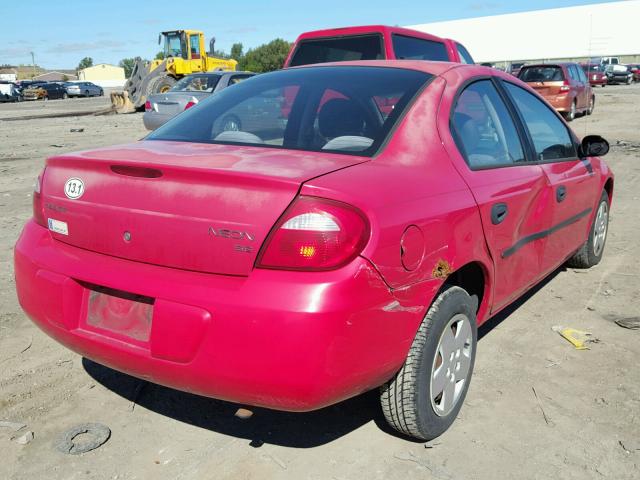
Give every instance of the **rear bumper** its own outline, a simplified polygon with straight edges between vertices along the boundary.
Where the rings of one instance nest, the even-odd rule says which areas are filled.
[[[191,272],[138,263],[87,251],[53,240],[47,230],[30,221],[24,229],[14,251],[16,283],[20,304],[32,320],[49,335],[76,352],[95,361],[131,375],[181,390],[240,403],[292,411],[305,411],[320,408],[376,387],[391,377],[402,364],[424,313],[425,291],[436,293],[438,282],[421,289],[420,306],[395,297],[367,261],[359,258],[346,267],[333,272],[310,273],[254,270],[249,277],[232,277]],[[154,302],[149,341],[137,341],[88,325],[86,320],[89,291],[84,282],[152,297]]]
[[[549,96],[545,96],[545,98],[551,105],[553,107],[559,112],[566,112],[570,111],[573,98],[570,94],[567,93],[563,94]]]
[[[144,112],[143,119],[144,126],[148,130],[154,130],[158,128],[176,115],[162,114],[154,111]]]

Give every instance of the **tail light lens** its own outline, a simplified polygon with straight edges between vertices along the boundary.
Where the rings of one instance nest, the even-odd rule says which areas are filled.
[[[145,111],[148,112],[152,110],[152,106],[150,101],[148,99],[145,103]]]
[[[560,92],[567,92],[570,90],[570,86],[566,80],[565,80],[563,85],[561,86],[560,87]]]
[[[36,223],[48,229],[46,220],[43,209],[42,194],[42,188],[45,169],[38,175],[36,182],[34,186],[33,199],[33,218]]]
[[[370,230],[366,217],[356,208],[341,202],[314,197],[299,196],[279,220],[267,238],[257,259],[256,267],[261,268],[290,270],[319,271],[336,269],[352,261],[363,249],[368,239]]]
[[[185,106],[184,110],[186,110],[196,105],[198,103],[194,101],[189,101]]]

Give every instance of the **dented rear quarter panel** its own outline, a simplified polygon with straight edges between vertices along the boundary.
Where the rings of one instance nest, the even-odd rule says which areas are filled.
[[[420,96],[400,124],[381,154],[371,161],[312,180],[303,186],[301,193],[339,199],[360,207],[371,221],[372,236],[362,255],[373,263],[389,286],[406,304],[426,310],[448,275],[471,261],[479,262],[487,272],[491,272],[491,260],[488,254],[476,203],[469,189],[453,166],[441,141],[432,141],[438,135],[436,114],[445,86],[444,78],[436,77]],[[402,263],[401,240],[406,228],[413,225],[417,226],[423,234],[424,242],[421,260],[411,272]],[[479,313],[479,320],[486,320],[484,304]],[[488,273],[487,286],[492,285]]]

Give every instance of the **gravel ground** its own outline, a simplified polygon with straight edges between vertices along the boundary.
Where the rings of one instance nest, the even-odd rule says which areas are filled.
[[[640,330],[621,329],[614,320],[640,315],[640,254],[637,249],[640,232],[640,85],[598,88],[595,114],[578,119],[572,124],[577,134],[598,133],[608,138],[613,146],[607,160],[617,175],[607,248],[602,263],[589,271],[559,270],[510,309],[481,328],[475,375],[461,415],[450,431],[427,445],[397,437],[385,427],[374,391],[318,412],[293,414],[257,409],[248,421],[235,418],[236,405],[183,393],[134,379],[78,357],[43,334],[23,314],[16,300],[11,252],[24,222],[31,216],[31,189],[45,157],[68,151],[132,141],[145,135],[141,115],[77,116],[8,121],[2,119],[45,114],[95,111],[107,106],[107,98],[79,99],[0,106],[0,386],[0,420],[21,422],[28,426],[19,432],[34,431],[34,439],[25,445],[17,443],[9,429],[0,427],[0,479],[278,479],[282,478],[339,479],[365,478],[380,479],[639,479],[640,475]],[[60,432],[84,422],[99,422],[111,427],[111,439],[101,447],[83,455],[64,455],[53,447]],[[589,331],[600,341],[579,352],[550,328],[559,324]]]

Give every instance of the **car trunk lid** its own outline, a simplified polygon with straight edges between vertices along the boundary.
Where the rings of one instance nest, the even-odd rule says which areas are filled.
[[[189,270],[232,275],[248,275],[263,241],[276,221],[295,197],[302,183],[309,179],[368,160],[357,156],[305,152],[266,148],[156,141],[143,141],[134,144],[48,158],[43,187],[43,202],[45,215],[49,220],[51,235],[57,240],[92,251],[136,261]]]

